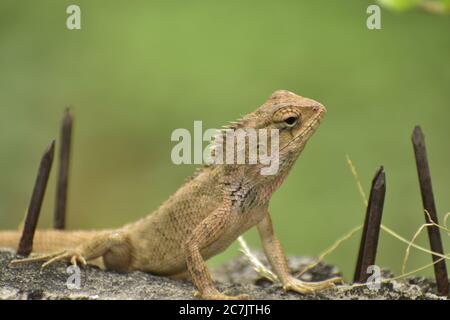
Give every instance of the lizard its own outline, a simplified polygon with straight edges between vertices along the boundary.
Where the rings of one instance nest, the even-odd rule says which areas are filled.
[[[11,266],[39,261],[44,268],[57,261],[66,261],[74,265],[98,264],[107,269],[119,271],[139,270],[161,276],[176,277],[187,276],[197,288],[195,296],[204,299],[249,299],[246,294],[231,296],[219,291],[215,286],[205,261],[225,249],[242,234],[253,226],[257,227],[264,251],[272,268],[278,277],[284,290],[307,294],[332,287],[343,280],[337,277],[319,282],[305,282],[290,274],[286,256],[275,234],[268,208],[271,196],[283,182],[308,141],[319,126],[326,112],[326,108],[321,103],[285,90],[277,90],[255,111],[244,116],[226,128],[233,130],[249,128],[256,129],[277,130],[279,149],[278,156],[279,166],[275,175],[260,175],[261,164],[214,164],[204,165],[156,210],[147,216],[115,230],[87,231],[37,230],[34,241],[33,256],[11,261]],[[20,231],[2,231],[0,235],[0,247],[16,247],[20,237]]]

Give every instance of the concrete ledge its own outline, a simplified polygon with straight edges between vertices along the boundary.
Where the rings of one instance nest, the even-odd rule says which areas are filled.
[[[169,279],[142,272],[119,273],[110,271],[104,271],[94,267],[82,268],[80,274],[80,289],[68,289],[66,282],[71,275],[67,271],[67,265],[60,263],[41,271],[40,264],[36,263],[13,268],[8,267],[8,263],[14,258],[14,253],[10,251],[0,251],[0,299],[123,299],[193,299],[194,286],[189,282]],[[345,290],[334,289],[319,293],[313,296],[293,293],[284,293],[279,285],[271,283],[261,278],[253,270],[245,258],[241,256],[230,261],[213,271],[214,278],[217,282],[217,287],[222,291],[226,290],[230,294],[247,293],[254,299],[351,299],[440,299],[435,294],[435,284],[425,278],[410,278],[402,282],[394,281],[384,284],[380,290],[374,291],[364,288]],[[316,281],[339,275],[338,271],[335,267],[325,264],[321,264],[313,270],[305,274],[301,279]],[[291,269],[295,272],[312,262],[312,258],[302,257],[290,257],[289,261]]]

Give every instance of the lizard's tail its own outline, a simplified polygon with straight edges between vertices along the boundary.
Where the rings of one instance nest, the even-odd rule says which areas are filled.
[[[1,232],[0,233],[0,248],[4,248],[17,249],[18,244],[20,236],[20,233],[16,231],[3,231]]]
[[[74,231],[52,230],[37,230],[34,237],[33,244],[33,252],[38,253],[49,253],[75,247],[81,243],[91,238],[100,232],[98,230],[94,231]],[[17,231],[0,231],[0,248],[17,249],[21,236],[21,232]]]

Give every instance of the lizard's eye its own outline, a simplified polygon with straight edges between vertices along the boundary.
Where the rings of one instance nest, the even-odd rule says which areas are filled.
[[[285,119],[284,120],[285,124],[289,127],[291,127],[295,125],[298,121],[298,117],[294,116],[290,116]]]
[[[273,122],[279,124],[283,127],[285,128],[289,128],[293,127],[298,124],[301,120],[301,116],[299,112],[298,113],[295,109],[289,108],[284,108],[276,111],[273,116]]]

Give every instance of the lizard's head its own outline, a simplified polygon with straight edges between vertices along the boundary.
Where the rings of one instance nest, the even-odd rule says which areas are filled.
[[[279,143],[278,149],[279,167],[276,176],[282,177],[286,175],[312,135],[318,127],[326,112],[325,107],[320,103],[314,100],[300,96],[285,90],[277,90],[269,98],[255,113],[256,117],[253,119],[265,119],[255,126],[260,128],[273,129],[278,129]],[[284,178],[277,179],[281,183]]]
[[[300,151],[309,138],[317,128],[326,112],[325,107],[320,103],[314,100],[300,96],[285,90],[278,90],[273,93],[265,104],[264,104],[254,113],[257,115],[255,119],[264,119],[257,127],[270,129],[274,128],[279,130],[279,148],[280,152],[289,153]]]
[[[278,90],[273,93],[265,103],[254,112],[247,115],[227,128],[232,129],[256,129],[260,131],[266,131],[269,137],[275,130],[278,135],[278,162],[276,166],[276,172],[267,174],[274,176],[282,176],[287,172],[303,149],[308,140],[318,127],[326,111],[325,107],[317,101],[299,96],[291,92],[284,90]],[[267,163],[259,163],[255,166],[246,166],[247,175],[253,176],[260,172],[261,168],[267,167]],[[266,147],[270,155],[273,146],[270,138]],[[260,146],[258,143],[258,153]]]

